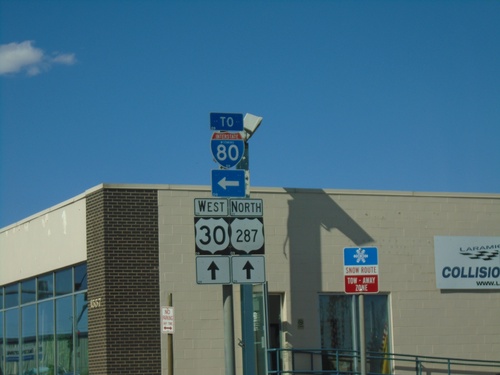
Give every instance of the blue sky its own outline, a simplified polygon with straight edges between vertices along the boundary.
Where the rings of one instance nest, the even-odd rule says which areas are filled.
[[[100,183],[123,183],[211,185],[210,171],[217,168],[210,151],[209,112],[251,113],[265,118],[250,142],[251,186],[344,189],[500,193],[500,1],[329,1],[325,0],[183,1],[53,1],[0,1],[0,228],[77,195]]]

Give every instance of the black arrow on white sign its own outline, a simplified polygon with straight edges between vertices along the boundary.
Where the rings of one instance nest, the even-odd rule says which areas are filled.
[[[249,280],[251,279],[251,271],[255,269],[249,261],[247,261],[243,268],[243,270],[246,270],[246,279]]]
[[[219,269],[215,262],[213,260],[212,262],[208,268],[207,270],[211,271],[211,278],[212,280],[216,280],[216,271],[220,270]]]

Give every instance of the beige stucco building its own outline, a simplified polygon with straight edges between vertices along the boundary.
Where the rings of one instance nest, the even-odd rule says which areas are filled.
[[[33,368],[46,368],[54,374],[75,371],[81,374],[114,374],[133,373],[168,374],[172,365],[176,375],[218,375],[225,374],[223,285],[216,283],[224,270],[202,269],[197,260],[200,243],[223,242],[222,236],[235,236],[234,222],[217,216],[211,223],[226,223],[214,234],[216,225],[195,228],[195,217],[206,221],[210,216],[195,215],[195,198],[211,199],[210,187],[167,185],[105,185],[94,187],[71,199],[0,230],[0,323],[0,366],[5,374],[18,374]],[[251,199],[261,200],[263,208],[262,218],[250,213],[246,223],[255,223],[257,229],[248,232],[247,240],[251,242],[253,233],[265,238],[265,251],[248,256],[265,256],[266,287],[254,285],[250,329],[256,353],[267,343],[272,347],[283,349],[326,349],[359,350],[358,297],[346,292],[344,248],[376,248],[378,252],[378,293],[364,295],[365,337],[367,351],[480,360],[500,361],[500,194],[426,193],[382,191],[349,191],[318,189],[252,188]],[[235,373],[242,373],[243,364],[242,335],[240,284],[233,284]],[[278,360],[269,359],[269,370],[291,370],[311,364],[298,355],[292,364],[292,351],[282,351]],[[312,357],[316,369],[333,369],[339,365],[323,354]],[[389,366],[393,373],[415,373],[414,366],[400,361],[390,361]],[[43,321],[39,311],[51,313],[52,337],[40,328]],[[174,310],[173,328],[161,308],[169,305],[171,299]],[[74,320],[69,331],[58,319],[58,310]],[[368,366],[373,372],[382,373],[383,361],[371,360]],[[59,280],[72,280],[73,287],[62,293]],[[71,301],[71,310],[58,309],[64,297]],[[500,368],[493,367],[482,370],[487,374],[500,373]],[[356,365],[348,360],[342,365],[356,371]],[[78,278],[83,267],[86,271],[84,283]]]

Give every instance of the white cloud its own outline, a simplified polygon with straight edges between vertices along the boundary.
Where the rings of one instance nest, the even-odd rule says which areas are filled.
[[[53,53],[50,57],[43,50],[33,46],[33,41],[25,41],[20,43],[12,43],[0,45],[0,75],[17,73],[24,70],[28,75],[33,76],[41,73],[41,72],[49,70],[52,65],[57,64],[71,65],[77,62],[74,54]]]

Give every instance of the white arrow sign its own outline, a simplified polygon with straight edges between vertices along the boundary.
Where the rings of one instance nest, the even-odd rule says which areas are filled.
[[[227,188],[228,187],[236,187],[240,186],[240,182],[237,180],[227,180],[226,177],[223,177],[218,183],[218,185],[222,187],[225,191]]]
[[[265,256],[233,256],[231,260],[232,275],[232,279],[233,283],[241,284],[248,283],[263,283],[266,281],[265,272]]]

